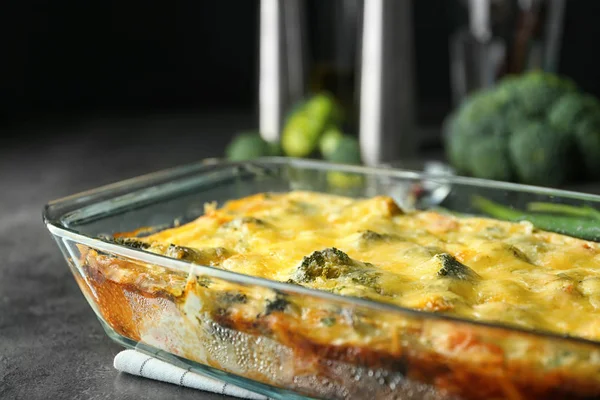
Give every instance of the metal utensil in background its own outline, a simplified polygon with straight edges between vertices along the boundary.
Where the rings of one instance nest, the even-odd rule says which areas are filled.
[[[341,3],[332,8],[340,11],[339,26],[332,29],[334,42],[333,66],[340,75],[351,67],[354,49],[359,47],[360,63],[354,75],[360,74],[360,84],[354,88],[358,98],[359,118],[359,133],[364,162],[369,165],[376,165],[384,161],[416,153],[417,139],[413,133],[414,105],[413,71],[412,0],[372,0],[360,2],[353,0]],[[259,129],[264,139],[271,141],[279,139],[285,112],[305,94],[307,74],[306,50],[307,46],[304,13],[305,3],[301,0],[261,0],[260,29]],[[362,21],[354,21],[361,13],[358,8],[362,8]],[[321,88],[323,82],[319,81],[313,84]],[[351,101],[351,96],[340,95]],[[355,30],[354,36],[347,30]]]
[[[360,74],[360,142],[363,161],[368,165],[376,165],[383,162],[415,154],[418,142],[414,134],[414,86],[413,71],[414,65],[412,21],[412,1],[382,0],[369,0],[364,2],[361,63]]]
[[[304,10],[305,5],[303,0],[260,0],[260,22],[259,95],[259,130],[262,137],[268,141],[275,141],[279,139],[285,113],[293,103],[301,99],[305,92],[306,68]]]
[[[462,4],[466,7],[469,17],[468,26],[461,27],[452,35],[449,42],[451,63],[451,87],[454,106],[459,105],[466,96],[476,90],[491,86],[507,74],[519,74],[532,69],[541,69],[556,73],[560,45],[566,0],[463,0]]]

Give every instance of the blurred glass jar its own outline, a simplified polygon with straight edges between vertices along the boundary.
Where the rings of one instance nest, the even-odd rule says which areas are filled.
[[[450,67],[453,102],[455,106],[461,103],[468,94],[478,89],[491,86],[506,74],[519,74],[528,70],[539,69],[551,72],[556,72],[562,32],[563,18],[566,0],[459,0],[456,5],[459,17],[458,28],[450,39]]]
[[[261,0],[260,114],[259,131],[265,140],[274,142],[285,135],[286,120],[302,108],[302,100],[313,94],[329,92],[341,106],[343,116],[337,127],[345,134],[359,139],[362,162],[371,166],[416,152],[418,138],[414,128],[414,96],[412,5],[413,1],[381,0],[366,1],[362,0]],[[319,135],[324,131],[319,125]]]

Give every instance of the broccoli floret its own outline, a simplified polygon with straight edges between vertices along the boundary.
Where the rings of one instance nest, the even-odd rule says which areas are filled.
[[[371,230],[366,230],[361,233],[360,237],[360,241],[365,243],[386,242],[401,240],[400,236],[394,234],[382,233],[375,232]]]
[[[288,307],[290,303],[287,299],[286,295],[278,292],[273,300],[267,300],[265,310],[265,315],[269,315],[275,312],[281,312],[285,311]]]
[[[148,249],[151,247],[150,243],[144,242],[136,238],[120,237],[113,237],[105,239],[114,243],[135,249],[139,249],[144,250]]]
[[[521,182],[540,185],[557,186],[563,183],[569,175],[572,156],[572,139],[567,135],[552,129],[546,124],[538,122],[531,122],[523,125],[512,135],[509,141],[509,153],[517,175]]]
[[[220,292],[217,296],[219,302],[226,306],[234,304],[246,304],[248,299],[246,294],[238,292],[230,291],[226,291],[224,292]]]
[[[433,257],[440,264],[440,268],[437,274],[440,277],[444,277],[461,280],[471,280],[479,278],[478,274],[470,268],[457,260],[451,255],[447,253],[440,253],[442,254],[437,254]]]
[[[169,257],[178,259],[202,265],[212,265],[217,262],[221,261],[221,260],[230,256],[230,252],[226,249],[221,247],[213,248],[197,249],[189,247],[171,244],[165,251],[165,255]]]
[[[367,249],[370,247],[381,244],[393,243],[405,241],[405,240],[402,236],[395,234],[384,233],[380,233],[370,230],[366,230],[361,232],[357,240],[357,246],[362,249]]]
[[[553,128],[557,129],[563,132],[570,132],[587,112],[589,101],[588,97],[584,96],[577,92],[573,92],[563,95],[550,109],[548,115],[548,119]]]
[[[509,132],[503,116],[506,106],[504,99],[493,90],[487,89],[475,93],[468,97],[458,109],[445,120],[443,132],[447,156],[451,164],[459,173],[470,174],[475,174],[470,160],[471,154],[470,148],[475,141],[484,136],[508,136]]]
[[[508,141],[505,137],[499,136],[486,136],[475,139],[469,148],[469,160],[473,176],[480,178],[487,179],[507,181],[513,177],[513,173],[510,160],[508,145]]]
[[[265,220],[254,217],[245,216],[243,217],[238,217],[231,220],[221,225],[221,229],[226,230],[238,230],[247,225],[254,225],[260,227],[270,227],[271,225],[267,222]]]
[[[281,150],[278,143],[271,143],[264,140],[258,133],[250,132],[244,132],[235,136],[227,147],[225,151],[226,158],[232,161],[245,161],[267,156],[277,156],[281,154]]]
[[[456,114],[452,114],[444,120],[443,133],[443,138],[445,146],[446,155],[450,163],[459,174],[468,174],[470,169],[468,163],[468,157],[467,153],[468,145],[468,135],[461,131],[458,119]]]
[[[598,114],[595,116],[589,116],[576,124],[574,137],[578,152],[581,156],[582,161],[585,167],[585,170],[589,176],[596,178],[600,177],[600,115]]]
[[[325,279],[334,279],[349,271],[353,262],[347,254],[336,248],[330,248],[320,251],[316,251],[304,258],[300,266],[295,274],[295,281],[304,282],[312,281],[319,277]]]
[[[502,118],[507,131],[509,136],[520,127],[525,124],[530,122],[534,122],[540,120],[540,118],[528,116],[526,112],[520,107],[518,103],[513,103],[515,104],[509,105],[505,108]]]
[[[510,75],[505,77],[500,81],[496,84],[495,89],[496,96],[498,103],[504,106],[508,107],[514,105],[515,100],[517,96],[519,86],[521,85],[522,76],[516,75]]]
[[[381,292],[378,283],[381,273],[375,269],[373,265],[354,260],[342,251],[336,248],[328,248],[321,251],[315,251],[310,255],[305,257],[300,265],[290,279],[289,283],[308,283],[320,279],[326,280],[346,277],[350,279],[355,283],[372,289],[376,292]]]
[[[495,90],[491,89],[483,89],[471,94],[461,105],[458,111],[463,124],[466,126],[477,122],[481,120],[486,120],[490,118],[490,116],[498,114],[503,108],[505,104]]]
[[[524,74],[521,78],[518,85],[513,85],[516,91],[514,100],[518,103],[520,108],[529,116],[543,116],[554,102],[558,100],[562,95],[576,90],[575,84],[571,81],[565,78],[549,73],[541,71],[535,71]]]
[[[450,163],[459,173],[487,179],[504,180],[515,179],[523,183],[558,186],[585,164],[587,171],[598,171],[597,134],[583,133],[597,130],[596,123],[587,120],[596,114],[600,115],[600,106],[597,100],[580,92],[571,80],[548,72],[534,71],[518,76],[511,76],[504,79],[491,89],[486,89],[473,94],[452,114],[448,117],[444,125],[444,140],[446,153]],[[577,157],[575,141],[582,157]]]
[[[446,146],[447,154],[451,164],[460,172],[467,173],[476,176],[480,176],[477,172],[481,166],[473,164],[473,144],[481,141],[486,142],[490,138],[496,138],[506,141],[509,132],[504,121],[499,114],[492,113],[485,116],[480,116],[476,119],[468,118],[461,114],[456,115],[448,122],[446,136]],[[490,139],[493,144],[497,139]],[[489,148],[489,143],[485,145]]]

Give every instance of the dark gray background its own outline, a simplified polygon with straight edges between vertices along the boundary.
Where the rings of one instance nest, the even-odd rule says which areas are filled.
[[[48,115],[68,117],[89,113],[119,113],[218,109],[255,111],[257,103],[259,0],[177,0],[156,5],[141,1],[111,2],[92,0],[84,2],[61,0],[7,0],[2,3],[0,21],[0,123],[26,121]],[[413,0],[413,23],[415,46],[416,114],[419,124],[426,126],[439,124],[450,109],[449,36],[458,27],[467,24],[462,0]],[[570,76],[585,90],[600,96],[600,57],[593,57],[600,33],[597,17],[600,13],[600,2],[593,0],[574,0],[567,2],[564,24],[563,46],[559,63],[559,72]],[[335,26],[340,20],[341,4],[365,0],[306,0],[309,47],[309,58],[312,63],[327,62],[336,54]],[[348,37],[348,44],[355,44],[355,38]]]

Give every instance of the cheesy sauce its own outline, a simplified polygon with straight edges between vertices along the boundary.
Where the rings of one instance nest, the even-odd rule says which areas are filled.
[[[528,223],[513,223],[483,218],[456,217],[431,211],[402,212],[390,198],[383,196],[366,199],[356,199],[310,192],[297,191],[286,193],[264,193],[228,202],[221,209],[212,204],[205,207],[205,215],[187,224],[160,232],[142,239],[151,245],[150,250],[180,258],[185,251],[194,252],[194,262],[241,273],[300,285],[343,295],[354,296],[421,310],[593,339],[600,339],[600,246],[596,243],[538,230]]]

